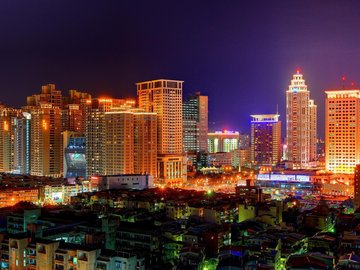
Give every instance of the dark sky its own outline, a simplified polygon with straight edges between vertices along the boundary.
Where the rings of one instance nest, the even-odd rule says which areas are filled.
[[[39,91],[41,84],[55,83],[60,90],[78,89],[90,92],[94,95],[109,94],[115,97],[126,97],[136,95],[134,83],[138,81],[160,78],[184,80],[184,94],[188,95],[198,89],[209,96],[209,118],[217,127],[249,132],[249,115],[259,113],[275,113],[277,103],[282,119],[285,123],[285,92],[292,74],[297,66],[302,70],[312,95],[318,105],[319,134],[324,135],[324,89],[340,87],[340,78],[344,73],[350,80],[360,83],[360,0],[354,0],[283,0],[237,0],[231,1],[163,0],[69,1],[27,1],[5,0],[0,2],[0,101],[10,105],[19,106],[25,104],[25,96]]]

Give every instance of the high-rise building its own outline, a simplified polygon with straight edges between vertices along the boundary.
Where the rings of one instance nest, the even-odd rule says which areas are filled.
[[[36,94],[27,97],[27,105],[30,106],[40,106],[41,103],[49,103],[53,105],[55,107],[61,108],[62,106],[62,95],[60,90],[56,90],[56,88],[55,84],[48,84],[43,86],[42,86],[40,94]]]
[[[276,165],[280,161],[281,155],[281,121],[279,121],[279,114],[266,114],[264,115],[251,115],[252,118],[251,123],[251,158],[252,162],[255,166],[268,165]]]
[[[16,118],[22,114],[20,110],[4,106],[5,105],[0,105],[0,172],[14,172],[15,168],[15,161],[14,157],[15,153],[15,131],[14,126]]]
[[[62,130],[65,131],[72,131],[81,133],[84,129],[83,128],[83,112],[80,104],[66,104],[62,110]]]
[[[132,112],[128,111],[110,111],[105,113],[105,122],[104,126],[105,134],[105,175],[128,174],[134,174],[134,117]]]
[[[198,91],[195,95],[191,96],[184,101],[182,106],[183,122],[183,141],[184,151],[192,153],[200,152],[204,152],[206,153],[208,149],[207,145],[208,143],[207,139],[208,129],[208,97],[200,94]]]
[[[157,118],[156,113],[144,112],[145,111],[136,110],[134,113],[134,174],[149,174],[156,178],[157,178]]]
[[[325,120],[325,155],[326,169],[335,173],[353,174],[355,166],[360,163],[360,90],[354,90],[339,90],[325,91],[326,95]]]
[[[147,112],[153,112],[157,114],[157,152],[158,158],[157,167],[158,171],[157,175],[160,182],[172,185],[180,185],[186,177],[186,165],[183,167],[183,142],[182,138],[183,134],[182,117],[182,81],[158,79],[160,80],[156,80],[136,83],[137,88],[139,108],[143,109]]]
[[[62,148],[61,125],[61,111],[59,107],[56,107],[49,103],[40,103],[38,106],[30,108],[31,117],[30,134],[30,146],[31,150],[30,167],[32,175],[42,176],[59,177],[62,175]]]
[[[87,101],[86,110],[86,126],[85,130],[86,144],[86,156],[87,160],[86,169],[86,175],[89,177],[95,175],[105,175],[105,135],[104,122],[105,112],[110,111],[112,107],[113,99],[92,99]]]
[[[96,99],[87,100],[86,105],[86,123],[85,127],[86,147],[86,156],[87,160],[86,165],[86,173],[88,177],[95,175],[107,175],[106,166],[112,166],[107,164],[108,157],[106,159],[107,151],[106,145],[114,141],[122,140],[119,134],[116,134],[116,131],[119,131],[119,127],[113,122],[113,124],[109,130],[106,129],[105,116],[107,112],[125,111],[126,110],[135,107],[135,101],[131,99],[96,98]],[[107,133],[109,137],[112,132],[115,137],[111,138],[108,137],[109,143],[107,143]],[[131,134],[121,133],[133,137],[133,130]],[[112,151],[110,145],[108,145],[108,151]],[[113,170],[109,168],[109,174]],[[108,119],[112,122],[114,120]]]
[[[298,68],[294,74],[286,93],[286,135],[287,155],[288,161],[292,163],[294,167],[303,168],[308,168],[311,162],[316,160],[316,147],[317,121],[316,123],[317,108],[313,100],[310,99],[310,93],[304,79]]]
[[[24,174],[30,174],[30,160],[31,154],[30,143],[30,132],[31,118],[31,114],[27,112],[23,112],[22,115],[14,119],[14,132],[15,136],[14,157],[15,173]]]
[[[239,148],[239,132],[235,131],[230,131],[224,130],[226,131],[217,131],[208,133],[208,152],[210,153],[225,152],[229,152],[231,151]]]
[[[62,96],[63,112],[62,110],[63,116],[63,130],[68,130],[77,132],[85,134],[86,124],[86,102],[91,99],[91,95],[85,92],[81,92],[76,90],[69,90],[67,96]]]

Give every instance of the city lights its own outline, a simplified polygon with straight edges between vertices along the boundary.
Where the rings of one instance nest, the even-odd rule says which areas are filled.
[[[263,269],[286,270],[309,269],[360,269],[360,90],[358,86],[360,1],[273,1],[266,3],[251,1],[214,2],[184,1],[158,3],[154,1],[71,2],[57,1],[0,3],[2,14],[0,126],[0,269],[9,270],[121,270],[175,269],[180,270]]]

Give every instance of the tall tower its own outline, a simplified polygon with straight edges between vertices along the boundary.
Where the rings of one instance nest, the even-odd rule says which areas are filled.
[[[158,170],[158,179],[162,182],[171,185],[180,185],[185,177],[186,179],[186,168],[184,175],[183,161],[183,157],[182,153],[183,149],[182,140],[183,133],[182,120],[182,87],[183,81],[159,79],[160,80],[156,80],[136,83],[137,88],[139,108],[143,109],[148,112],[155,112],[157,115],[157,136],[158,140],[157,147],[158,160],[157,164]]]
[[[311,162],[316,160],[316,140],[317,128],[316,119],[317,109],[314,101],[310,99],[310,93],[304,79],[298,68],[294,74],[286,93],[286,133],[287,155],[288,161],[292,162],[295,167],[300,168],[308,168]]]
[[[279,121],[279,114],[266,114],[264,115],[251,115],[252,119],[251,124],[251,159],[254,165],[258,166],[263,165],[276,165],[276,163],[280,161],[281,153],[281,121]]]
[[[360,121],[360,90],[333,90],[331,91],[325,91],[326,95],[325,120],[325,151],[326,169],[335,173],[340,173],[353,174],[355,166],[360,163],[360,125],[358,124]]]
[[[182,109],[183,117],[183,141],[184,151],[189,152],[207,152],[208,144],[207,140],[208,128],[208,97],[200,94],[198,91],[195,95],[191,96],[184,101]]]

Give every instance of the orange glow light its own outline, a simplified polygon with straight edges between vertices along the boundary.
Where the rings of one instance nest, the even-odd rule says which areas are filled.
[[[9,131],[9,125],[7,121],[4,121],[4,126],[3,127],[4,131]]]
[[[99,101],[99,102],[103,103],[101,102],[112,102],[113,100],[112,99],[100,98]]]
[[[42,126],[44,130],[48,130],[46,129],[48,128],[46,120],[42,120]]]

